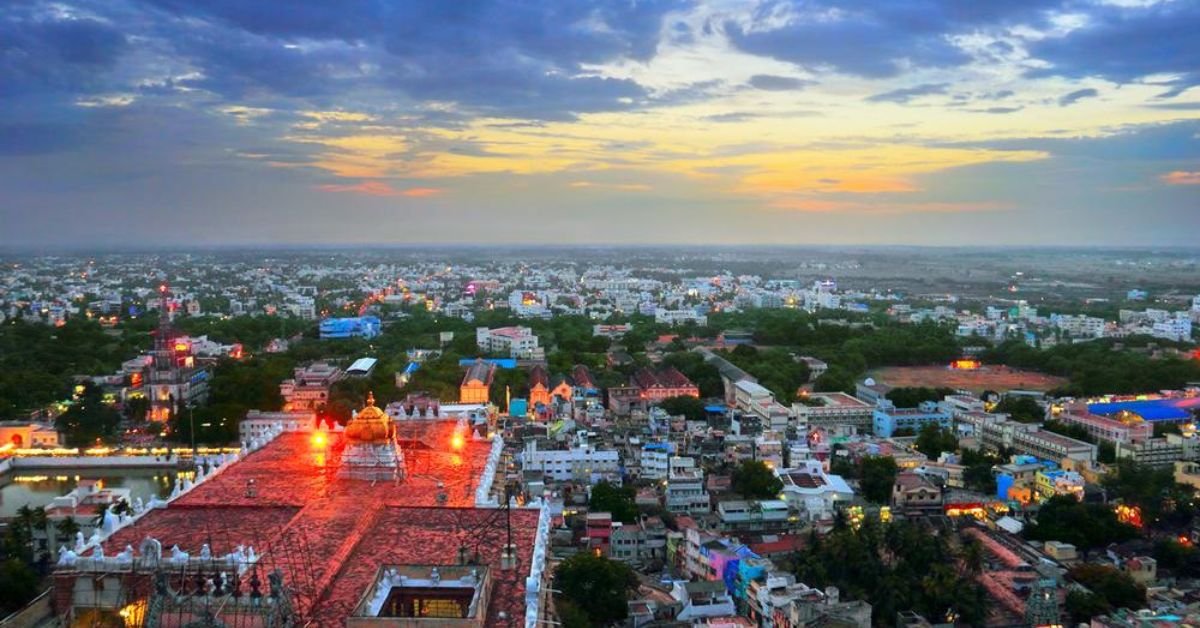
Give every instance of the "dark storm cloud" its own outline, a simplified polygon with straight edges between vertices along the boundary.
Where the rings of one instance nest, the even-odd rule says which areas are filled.
[[[890,102],[903,104],[921,96],[945,94],[949,86],[947,83],[931,83],[918,85],[910,88],[902,88],[872,95],[865,99],[869,102]]]
[[[1148,7],[1093,6],[1088,12],[1088,20],[1084,25],[1062,37],[1052,37],[1032,42],[1029,49],[1033,56],[1049,62],[1052,66],[1032,71],[1031,76],[1099,77],[1120,83],[1129,83],[1153,74],[1168,73],[1181,75],[1162,96],[1170,97],[1200,83],[1200,7],[1200,3],[1187,1],[1159,3]]]
[[[1045,13],[1055,5],[1039,0],[1019,0],[1003,2],[962,2],[958,0],[915,0],[907,2],[880,2],[872,0],[858,0],[847,2],[808,2],[777,0],[760,5],[749,26],[730,20],[725,23],[725,30],[734,46],[748,53],[775,58],[811,68],[827,68],[837,72],[872,78],[883,78],[897,75],[907,66],[938,68],[960,66],[970,61],[970,57],[950,41],[947,36],[1018,23],[1040,24]],[[788,18],[781,26],[776,23],[781,16]]]

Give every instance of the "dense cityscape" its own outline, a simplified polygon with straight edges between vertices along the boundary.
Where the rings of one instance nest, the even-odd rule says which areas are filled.
[[[494,261],[473,250],[431,249],[9,256],[0,275],[0,424],[5,607],[33,625],[46,621],[173,625],[219,616],[223,625],[353,624],[358,617],[458,617],[474,625],[943,625],[1138,625],[1159,616],[1191,617],[1200,570],[1194,490],[1200,487],[1200,355],[1191,332],[1200,319],[1200,256],[1148,251],[1041,251],[1033,265],[1011,251],[595,248],[543,249]]]
[[[0,628],[1190,628],[1200,620],[1200,0],[7,0],[0,12]]]

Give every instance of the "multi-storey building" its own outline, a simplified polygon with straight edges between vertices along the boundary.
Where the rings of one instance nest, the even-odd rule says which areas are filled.
[[[642,368],[633,375],[631,383],[639,389],[639,396],[641,400],[650,403],[655,403],[671,397],[684,396],[699,397],[699,388],[674,367],[668,367],[656,372],[646,368]]]
[[[1035,424],[1026,424],[1008,420],[1007,414],[967,413],[959,416],[960,422],[970,426],[980,444],[991,449],[1010,449],[1019,454],[1034,456],[1041,459],[1059,462],[1068,459],[1080,462],[1092,463],[1096,460],[1097,446],[1042,429]]]
[[[832,513],[839,503],[848,503],[853,499],[854,491],[841,476],[826,473],[820,460],[802,460],[792,469],[778,469],[776,474],[783,484],[781,492],[784,500],[795,510],[803,512],[810,519],[818,518]]]
[[[310,411],[322,409],[328,402],[331,386],[344,377],[344,372],[339,368],[324,362],[316,362],[307,366],[295,368],[293,378],[282,381],[280,385],[280,393],[284,401],[283,411]]]
[[[695,323],[700,326],[707,326],[707,316],[688,309],[683,309],[673,310],[661,308],[656,308],[653,313],[655,317],[655,322],[664,324],[675,325],[690,321]]]
[[[521,326],[513,326],[494,329],[479,326],[476,330],[476,339],[478,348],[485,352],[506,354],[513,358],[530,359],[539,359],[544,358],[544,352],[539,346],[539,341],[530,328]]]
[[[522,455],[523,468],[527,471],[536,471],[542,473],[548,479],[559,482],[576,481],[593,484],[605,480],[620,484],[620,468],[619,453],[614,450],[600,450],[587,443],[585,433],[581,432],[575,444],[567,449],[539,449],[536,438],[529,440]]]
[[[791,409],[795,419],[796,426],[800,429],[827,429],[844,426],[851,426],[862,431],[871,428],[873,416],[873,405],[843,392],[824,392],[805,395],[793,403]]]
[[[897,409],[889,400],[883,400],[877,404],[873,411],[873,424],[875,436],[890,437],[902,430],[915,434],[927,425],[933,424],[943,428],[951,428],[952,422],[950,414],[939,409],[936,403],[928,401],[923,403],[917,408]]]
[[[734,500],[718,502],[716,513],[723,531],[757,532],[784,531],[791,527],[794,522],[791,518],[788,502],[781,500],[752,501]]]
[[[1140,465],[1158,468],[1169,467],[1181,460],[1196,460],[1198,453],[1197,437],[1186,437],[1175,434],[1169,434],[1164,437],[1158,438],[1150,438],[1142,441],[1131,443],[1118,443],[1116,447],[1116,455],[1118,459],[1130,460]]]
[[[694,468],[680,468],[668,476],[665,492],[666,510],[675,513],[700,514],[711,512],[710,498],[704,486],[704,476],[701,470]]]
[[[1070,425],[1074,425],[1084,428],[1093,438],[1112,443],[1131,443],[1143,441],[1153,436],[1153,428],[1151,424],[1140,419],[1128,422],[1090,412],[1086,403],[1076,403],[1064,407],[1060,412],[1051,412],[1051,417],[1060,422]]]
[[[363,316],[359,317],[337,318],[328,318],[321,320],[319,327],[320,339],[328,339],[364,338],[369,339],[378,336],[381,330],[381,323],[379,318],[374,316]]]

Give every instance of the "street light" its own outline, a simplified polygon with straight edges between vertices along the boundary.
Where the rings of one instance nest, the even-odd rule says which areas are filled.
[[[197,458],[197,450],[195,434],[195,429],[193,405],[189,400],[187,406],[189,413],[189,420],[190,428],[191,444],[193,459],[193,464],[196,464]]]

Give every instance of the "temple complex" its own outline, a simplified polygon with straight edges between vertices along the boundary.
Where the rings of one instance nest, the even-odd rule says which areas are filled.
[[[343,430],[273,431],[259,441],[247,442],[237,460],[211,461],[195,480],[177,489],[171,500],[154,502],[107,524],[104,531],[63,550],[55,575],[51,611],[64,626],[421,626],[534,626],[543,604],[547,537],[552,516],[549,506],[540,502],[524,507],[508,506],[498,470],[503,440],[471,435],[455,420],[406,421],[400,430],[371,400]]]

